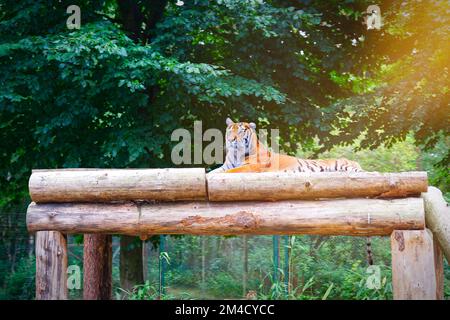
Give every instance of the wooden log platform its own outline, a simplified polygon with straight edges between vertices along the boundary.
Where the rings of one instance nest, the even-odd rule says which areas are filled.
[[[350,173],[290,173],[284,172],[217,174],[205,174],[204,169],[91,169],[35,170],[30,178],[30,194],[33,201],[27,210],[27,227],[30,232],[37,232],[36,249],[36,299],[67,299],[66,275],[63,271],[67,266],[67,249],[64,234],[85,234],[85,299],[107,299],[111,297],[111,234],[136,235],[145,238],[150,235],[165,234],[216,235],[316,235],[391,236],[394,299],[443,299],[443,254],[449,258],[449,232],[448,207],[438,189],[427,186],[427,174],[423,172],[385,173],[370,172]],[[434,234],[425,229],[426,224]]]
[[[199,202],[151,203],[116,203],[104,204],[98,203],[30,204],[27,214],[27,225],[30,232],[45,230],[53,230],[65,233],[96,233],[138,235],[159,234],[227,235],[253,234],[266,235],[281,234],[285,235],[304,234],[330,235],[380,236],[389,235],[395,230],[416,230],[425,228],[424,206],[422,198],[386,199],[343,199],[312,201],[301,201],[253,202],[249,201],[239,202]]]

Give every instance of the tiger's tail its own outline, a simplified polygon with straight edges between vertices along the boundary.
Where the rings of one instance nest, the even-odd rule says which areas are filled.
[[[367,237],[366,240],[366,244],[367,258],[367,262],[369,266],[370,266],[374,264],[373,258],[372,247],[371,241],[371,237]]]

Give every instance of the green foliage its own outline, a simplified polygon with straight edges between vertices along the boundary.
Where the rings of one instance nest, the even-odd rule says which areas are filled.
[[[359,162],[364,170],[369,171],[391,172],[412,171],[417,170],[419,155],[418,148],[414,146],[414,140],[412,137],[408,136],[405,141],[398,142],[389,148],[383,145],[375,149],[371,150],[366,149],[355,151],[358,147],[358,145],[338,146],[334,147],[329,151],[323,153],[320,157],[329,158],[335,158],[344,157]]]
[[[339,141],[357,140],[361,132],[366,132],[365,138],[360,141],[361,148],[374,148],[383,144],[389,147],[397,142],[402,141],[412,132],[417,145],[425,151],[431,151],[438,142],[448,137],[450,116],[449,103],[449,57],[448,53],[450,48],[449,15],[442,13],[450,11],[450,3],[446,1],[414,1],[410,2],[393,2],[382,9],[384,22],[383,31],[377,34],[377,38],[372,40],[378,42],[377,55],[380,63],[368,70],[359,70],[363,73],[370,70],[373,84],[362,93],[336,102],[335,127],[340,129],[334,134],[322,140],[330,147]],[[438,171],[447,171],[444,175],[434,176],[434,181],[442,185],[448,182],[448,168],[450,161],[450,153],[448,145],[440,161],[434,163]],[[356,81],[362,83],[365,79]]]
[[[207,282],[208,291],[217,296],[228,297],[234,297],[239,296],[242,292],[242,286],[240,281],[228,273],[224,272],[220,272],[209,275]]]
[[[392,299],[392,287],[391,283],[392,281],[391,270],[387,267],[383,267],[380,288],[369,288],[366,283],[368,275],[366,269],[360,266],[360,261],[356,261],[352,266],[350,270],[347,271],[342,284],[339,289],[342,291],[339,294],[341,298],[346,299],[371,300],[383,300]]]
[[[34,299],[35,291],[35,257],[27,257],[22,259],[21,259],[17,266],[16,270],[15,270],[7,275],[2,289],[0,289],[0,300],[8,299],[21,300],[30,300]]]
[[[427,171],[428,173],[430,184],[437,187],[442,191],[444,196],[449,203],[450,201],[450,164],[445,165],[445,158],[450,148],[450,138],[448,137],[445,139],[440,139],[435,146],[427,152],[422,152],[422,163],[423,169]],[[441,165],[435,165],[437,164],[443,164]]]
[[[119,288],[115,295],[118,300],[124,299],[133,300],[166,300],[173,299],[173,296],[169,294],[159,295],[159,286],[146,281],[146,283],[142,285],[135,286],[131,291],[127,291],[123,289]]]
[[[360,147],[381,145],[386,139],[388,146],[404,137],[417,123],[416,143],[433,145],[435,134],[445,134],[448,112],[440,107],[431,113],[432,105],[441,106],[447,93],[445,56],[438,53],[443,50],[436,39],[447,36],[440,13],[441,5],[412,5],[400,10],[397,5],[387,5],[386,33],[368,32],[361,22],[361,14],[369,3],[365,1],[339,2],[310,1],[306,4],[278,1],[268,2],[235,0],[219,1],[199,0],[179,7],[168,1],[160,1],[152,7],[145,0],[134,5],[139,14],[134,19],[150,19],[137,28],[123,17],[130,12],[114,1],[75,1],[83,10],[82,28],[76,32],[65,29],[67,0],[55,5],[52,1],[4,1],[0,32],[0,108],[1,148],[0,169],[1,193],[8,196],[0,202],[6,204],[26,197],[26,182],[32,167],[139,167],[168,166],[170,157],[170,134],[177,127],[191,128],[193,119],[203,120],[205,127],[223,127],[223,119],[227,116],[261,121],[263,127],[281,127],[282,143],[287,150],[294,151],[299,140],[306,144],[316,136],[329,147],[339,141],[351,141],[367,128],[367,134]],[[442,70],[442,86],[415,76],[407,80],[408,86],[414,85],[413,100],[407,101],[402,79],[397,77],[395,90],[390,76],[405,67],[423,71],[423,64],[414,65],[429,60],[427,54],[434,49],[426,76],[434,75],[436,70]],[[391,52],[378,52],[376,48],[392,42],[410,41],[418,36],[421,54],[410,63]],[[421,11],[431,23],[418,27],[400,14],[406,10],[412,18]],[[378,98],[401,109],[394,111],[384,105],[366,103],[366,97]],[[433,29],[432,37],[422,37],[425,32]],[[410,112],[412,105],[426,107]],[[358,39],[356,47],[350,39]],[[428,41],[434,45],[428,49]]]

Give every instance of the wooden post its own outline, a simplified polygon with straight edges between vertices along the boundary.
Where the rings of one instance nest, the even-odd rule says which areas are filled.
[[[68,298],[67,283],[67,266],[68,262],[67,253],[67,247],[66,238],[60,232],[52,231],[41,231],[36,233],[36,300],[64,300]]]
[[[111,299],[112,293],[112,235],[94,234],[86,234],[84,237],[84,263],[83,298],[86,300],[107,300]]]
[[[428,230],[395,230],[391,236],[392,264],[392,270],[393,292],[395,300],[433,300],[437,299],[437,293],[434,246],[432,233]]]
[[[434,259],[436,274],[436,299],[439,300],[444,300],[444,273],[443,254],[442,250],[438,241],[434,240],[434,255],[435,261]]]

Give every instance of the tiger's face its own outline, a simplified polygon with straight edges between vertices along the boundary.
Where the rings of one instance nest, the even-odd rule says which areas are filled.
[[[243,164],[245,157],[250,155],[255,152],[256,144],[256,131],[255,133],[256,126],[254,123],[240,122],[233,122],[231,119],[227,118],[226,122],[227,126],[225,139],[226,141],[226,150],[227,158],[232,161],[234,166],[239,166]]]

